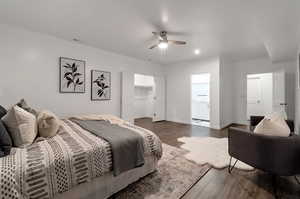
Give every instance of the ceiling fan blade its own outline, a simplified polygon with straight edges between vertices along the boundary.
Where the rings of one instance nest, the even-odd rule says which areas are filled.
[[[187,43],[184,41],[180,41],[172,40],[168,40],[168,42],[173,44],[180,45],[184,45]]]
[[[149,49],[152,49],[158,46],[157,45],[156,43],[154,46],[153,44],[150,48],[149,46]]]
[[[174,36],[189,36],[190,34],[191,33],[183,32],[178,32],[172,31],[168,31],[168,34]]]

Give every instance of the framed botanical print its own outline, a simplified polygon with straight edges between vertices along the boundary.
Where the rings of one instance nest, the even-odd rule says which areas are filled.
[[[85,61],[68,58],[62,57],[60,57],[60,93],[85,93]]]
[[[92,70],[91,73],[91,99],[92,101],[99,100],[110,100],[111,98],[111,73],[109,72],[96,70]]]

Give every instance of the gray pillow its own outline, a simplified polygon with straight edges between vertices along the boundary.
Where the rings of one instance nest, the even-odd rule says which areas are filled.
[[[38,114],[37,111],[29,106],[24,99],[21,99],[20,102],[19,101],[16,105],[30,113],[31,113],[37,117]]]
[[[1,119],[3,116],[7,114],[7,110],[3,107],[0,104],[0,158],[10,154],[10,153],[12,146],[12,141],[10,136],[4,124]]]
[[[0,120],[5,114],[6,116],[7,110],[5,108],[0,105]]]
[[[10,154],[10,153],[12,146],[12,141],[8,132],[1,119],[0,120],[0,158]]]
[[[32,114],[28,112],[16,105],[15,104],[8,112],[2,119],[2,120],[9,131],[13,142],[15,147],[24,147],[28,145],[32,144],[37,135],[37,130],[36,117]]]

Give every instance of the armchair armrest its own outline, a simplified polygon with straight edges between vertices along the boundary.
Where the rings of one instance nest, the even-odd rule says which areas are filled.
[[[250,126],[253,128],[259,124],[264,118],[264,116],[250,116]],[[286,120],[287,124],[289,127],[292,133],[293,131],[294,133],[294,127],[295,129],[294,125],[294,121],[292,120]]]
[[[229,128],[228,137],[228,151],[231,156],[244,162],[256,168],[272,173],[284,176],[288,176],[298,174],[300,174],[300,136],[281,137],[275,136],[267,136],[253,133],[253,132],[244,129],[234,128]]]

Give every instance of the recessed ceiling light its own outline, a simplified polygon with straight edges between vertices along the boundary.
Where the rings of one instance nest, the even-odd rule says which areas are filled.
[[[200,54],[200,50],[199,49],[195,49],[194,52],[197,56],[198,55]]]
[[[162,21],[163,23],[167,23],[168,21],[168,16],[165,12],[162,17]]]

